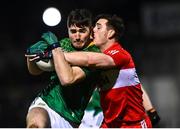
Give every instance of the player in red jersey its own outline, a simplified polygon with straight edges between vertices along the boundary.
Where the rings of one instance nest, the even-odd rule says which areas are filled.
[[[70,59],[68,55],[66,58],[72,64],[77,65],[83,65],[91,67],[97,67],[102,68],[107,67],[111,69],[104,69],[102,87],[100,87],[101,103],[102,108],[104,115],[104,120],[101,126],[103,128],[152,128],[151,122],[143,106],[143,102],[142,95],[143,94],[141,84],[138,78],[133,60],[131,56],[127,51],[122,48],[120,41],[121,36],[124,29],[124,25],[121,19],[115,15],[99,15],[95,26],[93,30],[94,32],[94,44],[99,47],[102,53],[98,53],[84,52],[85,56],[78,56],[83,53],[72,53],[76,58]]]

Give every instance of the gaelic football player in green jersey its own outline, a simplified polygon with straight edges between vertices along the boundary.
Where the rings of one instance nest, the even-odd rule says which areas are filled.
[[[58,47],[57,43],[52,42],[53,38],[55,41],[56,39],[55,35],[49,32],[43,36],[48,45],[52,47],[52,57],[54,64],[55,70],[52,74],[49,85],[44,89],[39,94],[32,103],[30,107],[27,116],[27,120],[26,118],[28,128],[32,127],[37,128],[46,128],[50,127],[55,128],[77,128],[80,124],[82,118],[84,114],[84,111],[95,88],[99,76],[99,71],[93,69],[82,67],[74,66],[70,66],[66,61],[64,57],[63,51],[94,51],[98,52],[99,50],[92,44],[90,39],[92,23],[92,17],[91,13],[87,10],[83,9],[76,9],[69,14],[67,23],[69,38],[66,38],[60,41]],[[37,75],[43,72],[36,66],[35,61],[31,58],[27,56],[27,63],[28,69],[31,74]],[[45,37],[48,35],[50,37]]]

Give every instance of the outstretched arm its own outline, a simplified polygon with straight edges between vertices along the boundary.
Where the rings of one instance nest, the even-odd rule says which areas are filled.
[[[109,56],[105,54],[101,53],[93,52],[72,52],[68,53],[64,53],[66,60],[72,65],[85,66],[89,67],[104,68],[110,68],[115,66],[114,60]]]
[[[80,67],[76,66],[71,67],[69,63],[66,60],[64,56],[64,54],[61,49],[60,47],[53,49],[52,51],[54,63],[55,70],[61,83],[61,84],[65,86],[70,85],[79,81],[85,78],[85,74],[83,70]]]

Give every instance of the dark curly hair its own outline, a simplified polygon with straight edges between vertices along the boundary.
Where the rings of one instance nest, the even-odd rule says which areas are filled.
[[[67,27],[70,27],[72,25],[76,25],[78,27],[84,27],[84,26],[88,27],[92,27],[92,15],[90,11],[86,9],[76,9],[72,11],[71,11],[67,19]]]

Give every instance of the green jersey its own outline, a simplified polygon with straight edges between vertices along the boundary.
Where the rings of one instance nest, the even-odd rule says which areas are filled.
[[[67,120],[75,123],[80,124],[82,118],[84,114],[84,111],[94,90],[97,83],[98,77],[100,76],[98,71],[94,69],[93,70],[86,67],[87,68],[83,67],[82,68],[86,75],[86,77],[84,80],[70,86],[65,86],[67,87],[62,86],[55,72],[53,72],[50,81],[51,79],[49,86],[40,93],[39,96],[47,103],[49,107],[55,111]],[[76,50],[71,44],[71,43],[70,39],[66,38],[60,41],[61,47],[64,50],[69,52],[70,51],[76,51]],[[99,49],[94,45],[89,45],[89,46],[83,49],[83,51],[92,51],[99,52]]]
[[[88,105],[86,109],[87,110],[94,110],[95,112],[94,111],[94,116],[97,114],[102,111],[100,103],[100,97],[99,92],[96,88],[96,90],[94,90],[93,95],[92,95]]]

